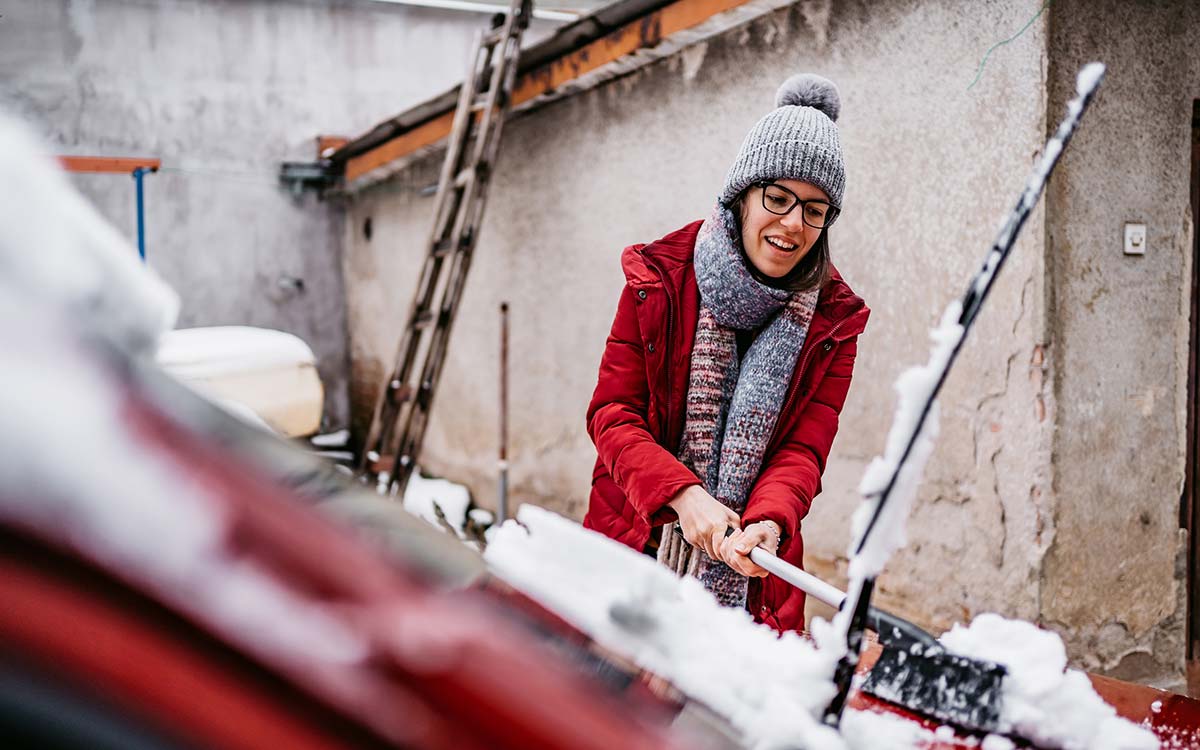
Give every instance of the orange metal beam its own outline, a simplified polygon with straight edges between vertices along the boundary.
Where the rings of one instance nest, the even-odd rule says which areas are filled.
[[[161,166],[161,160],[156,158],[112,157],[58,156],[59,160],[65,170],[71,172],[91,173],[130,174],[136,169],[140,168],[156,172]]]
[[[345,178],[351,181],[377,168],[385,165],[417,150],[422,147],[431,145],[447,137],[451,130],[454,114],[452,110],[444,114],[426,122],[379,146],[347,161],[345,171]]]
[[[624,26],[572,52],[518,78],[513,95],[513,104],[517,105],[548,92],[639,49],[652,47],[668,36],[693,27],[713,16],[745,4],[748,0],[678,0],[673,3]],[[450,111],[348,161],[345,170],[345,178],[350,181],[450,135],[454,112]]]

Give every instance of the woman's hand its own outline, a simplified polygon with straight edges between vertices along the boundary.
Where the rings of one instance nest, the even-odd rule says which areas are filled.
[[[716,559],[727,528],[740,529],[740,519],[736,513],[714,498],[699,485],[691,485],[683,490],[667,503],[677,514],[685,539],[693,546],[702,548],[710,557]]]
[[[749,525],[743,530],[735,532],[723,540],[718,550],[719,558],[740,574],[753,577],[765,577],[769,572],[752,561],[749,555],[754,548],[760,546],[772,554],[777,554],[781,534],[778,525],[772,521],[760,521]]]

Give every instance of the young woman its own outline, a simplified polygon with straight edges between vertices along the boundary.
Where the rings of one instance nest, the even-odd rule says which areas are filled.
[[[783,631],[804,628],[804,593],[768,575],[747,556],[756,544],[799,566],[802,562],[801,522],[820,489],[820,480],[850,382],[859,334],[863,331],[870,311],[838,275],[831,262],[827,232],[841,211],[845,177],[836,121],[840,104],[836,86],[820,76],[800,75],[786,81],[777,94],[777,107],[753,126],[728,174],[713,214],[647,245],[632,245],[621,255],[626,281],[600,366],[598,383],[587,413],[588,430],[599,452],[585,525],[641,551],[657,547],[659,559],[680,572],[694,573],[723,604],[749,608],[757,620]]]

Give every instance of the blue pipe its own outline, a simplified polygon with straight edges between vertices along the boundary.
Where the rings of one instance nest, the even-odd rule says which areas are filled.
[[[137,229],[138,249],[140,257],[144,263],[146,256],[145,249],[144,206],[144,199],[143,178],[146,173],[152,171],[145,168],[139,167],[133,170],[132,175],[136,184],[136,209]]]

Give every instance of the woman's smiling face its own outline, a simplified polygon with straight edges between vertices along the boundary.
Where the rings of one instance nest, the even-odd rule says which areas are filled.
[[[781,278],[790,273],[812,248],[823,230],[815,228],[804,221],[803,214],[806,210],[811,212],[808,222],[821,224],[822,220],[819,216],[826,208],[820,204],[796,205],[783,216],[764,208],[764,200],[775,210],[784,210],[794,198],[783,191],[774,191],[769,187],[756,185],[748,188],[743,197],[741,216],[742,243],[747,256],[759,272],[771,278]],[[776,179],[771,184],[784,188],[802,201],[829,201],[825,191],[809,183],[790,179]]]

